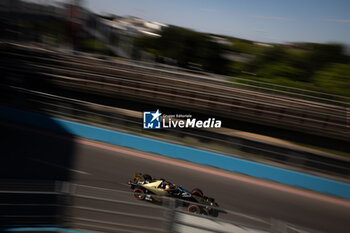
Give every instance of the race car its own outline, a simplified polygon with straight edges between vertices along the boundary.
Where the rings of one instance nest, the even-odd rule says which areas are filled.
[[[150,175],[137,172],[136,171],[133,181],[130,180],[128,183],[133,191],[136,199],[149,201],[152,202],[163,203],[163,196],[175,198],[183,200],[182,205],[184,207],[186,207],[189,212],[208,215],[216,217],[218,216],[218,212],[216,208],[218,205],[213,198],[208,197],[203,195],[203,193],[200,189],[196,188],[190,192],[164,179],[153,179]]]

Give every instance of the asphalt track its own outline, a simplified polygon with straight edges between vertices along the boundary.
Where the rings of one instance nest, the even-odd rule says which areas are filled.
[[[84,185],[105,188],[103,197],[111,197],[134,201],[131,197],[117,194],[110,190],[130,191],[126,184],[132,177],[135,171],[139,171],[167,179],[188,189],[198,187],[202,189],[206,195],[214,197],[222,208],[268,219],[276,219],[320,231],[332,233],[349,232],[350,222],[350,201],[298,189],[237,174],[225,172],[216,169],[203,166],[197,166],[188,162],[178,161],[125,148],[108,145],[76,138],[65,135],[56,135],[50,132],[1,122],[0,126],[2,135],[7,135],[1,141],[2,152],[0,177],[7,179],[50,179],[65,180]],[[126,211],[131,207],[89,202],[91,208],[108,209],[115,211]],[[73,214],[82,218],[92,218],[94,214],[83,209],[77,209]],[[232,215],[220,214],[221,218],[234,220]],[[161,217],[165,213],[155,211],[152,215]],[[84,206],[84,199],[77,202],[78,206]],[[102,214],[101,218],[108,221]]]

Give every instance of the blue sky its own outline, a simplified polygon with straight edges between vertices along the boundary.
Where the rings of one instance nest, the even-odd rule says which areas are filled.
[[[339,42],[350,45],[350,0],[171,0],[85,0],[86,6],[93,11],[100,13],[112,13],[123,16],[127,15],[131,15],[154,21],[181,26],[201,31],[227,35],[265,42],[293,42],[297,41],[320,42]]]

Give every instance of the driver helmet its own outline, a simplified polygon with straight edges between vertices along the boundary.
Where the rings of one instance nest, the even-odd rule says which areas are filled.
[[[166,185],[165,188],[165,190],[169,190],[171,186],[170,185]]]

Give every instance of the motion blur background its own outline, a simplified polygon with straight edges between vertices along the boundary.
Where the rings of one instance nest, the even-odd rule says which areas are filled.
[[[163,207],[168,217],[162,218],[162,214],[145,219],[141,216],[151,206],[139,204],[132,214],[126,205],[135,205],[125,184],[136,171],[142,170],[155,176],[168,178],[187,187],[204,186],[211,196],[216,196],[223,212],[220,220],[261,231],[286,232],[347,232],[349,224],[348,206],[324,205],[315,201],[264,190],[259,194],[259,187],[249,186],[229,180],[216,181],[209,175],[194,171],[160,165],[118,154],[119,158],[111,158],[108,152],[77,143],[77,137],[53,120],[43,117],[48,116],[222,154],[330,179],[348,184],[350,177],[350,123],[349,119],[350,89],[349,18],[350,4],[346,1],[320,1],[281,3],[277,1],[244,3],[219,1],[205,1],[201,4],[183,1],[176,3],[137,1],[40,1],[0,0],[0,6],[1,132],[5,139],[1,141],[1,194],[0,222],[4,230],[20,226],[49,226],[112,232],[137,231],[131,219],[140,217],[140,225],[149,223],[149,231],[172,232],[180,221],[173,218],[174,208]],[[222,120],[223,124],[221,129],[179,129],[143,130],[142,125],[142,112],[158,110],[165,114],[190,114],[196,118],[205,120],[211,117]],[[155,221],[165,221],[159,229],[150,228]],[[220,232],[233,232],[233,224],[226,229],[216,230]],[[31,119],[34,123],[25,125],[21,117]],[[114,205],[97,202],[108,198]],[[78,199],[88,192],[90,200]]]

